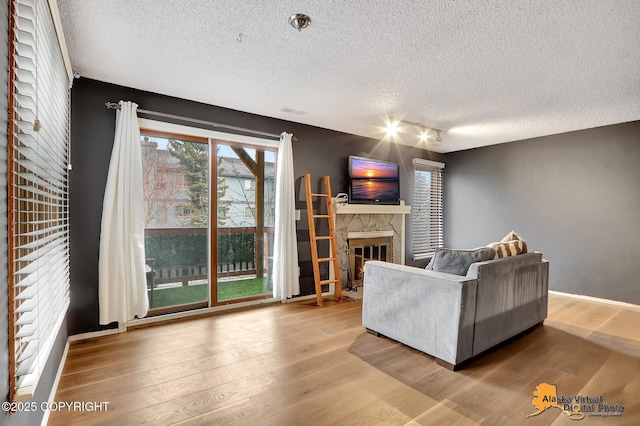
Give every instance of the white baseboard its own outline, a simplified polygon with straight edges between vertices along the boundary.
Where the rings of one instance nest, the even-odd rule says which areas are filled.
[[[549,293],[567,297],[573,298],[595,302],[603,303],[612,305],[624,307],[636,310],[640,310],[640,305],[630,304],[632,303],[618,301],[607,299],[600,298],[584,295],[580,295],[550,290],[549,289]]]
[[[69,349],[69,338],[68,338],[62,355],[52,387],[50,393],[48,400],[49,404],[55,401],[55,397],[57,390],[66,361]],[[41,425],[46,426],[50,415],[50,411],[48,408],[43,414]]]
[[[114,334],[118,334],[120,332],[118,328],[110,329],[92,332],[82,333],[83,334],[72,335],[68,337],[68,342],[72,342],[77,341],[101,337]]]

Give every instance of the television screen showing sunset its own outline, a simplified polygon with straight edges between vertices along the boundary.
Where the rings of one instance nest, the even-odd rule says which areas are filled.
[[[354,179],[398,179],[398,165],[396,164],[356,158],[352,158],[351,167],[351,177]]]
[[[350,192],[350,202],[355,203],[368,203],[399,204],[399,168],[397,164],[388,162],[356,157],[350,157],[350,164],[351,179]]]

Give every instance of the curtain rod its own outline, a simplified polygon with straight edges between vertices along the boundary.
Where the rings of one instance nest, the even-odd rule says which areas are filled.
[[[228,125],[213,122],[170,114],[159,112],[142,109],[136,109],[140,113],[188,122],[207,125],[209,126],[233,130],[256,135],[266,136],[279,139],[280,135],[271,133],[258,131],[250,129]],[[113,110],[121,109],[117,102],[105,102],[105,106],[109,109],[115,109]],[[294,136],[291,140],[295,141],[298,139]]]

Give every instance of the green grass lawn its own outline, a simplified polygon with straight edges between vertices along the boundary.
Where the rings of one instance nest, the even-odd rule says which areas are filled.
[[[192,285],[184,287],[180,287],[160,289],[154,289],[153,296],[153,304],[150,308],[157,308],[199,302],[207,301],[208,295],[208,284]],[[267,277],[218,282],[218,300],[228,300],[271,293],[267,288]],[[148,292],[150,298],[150,291]]]

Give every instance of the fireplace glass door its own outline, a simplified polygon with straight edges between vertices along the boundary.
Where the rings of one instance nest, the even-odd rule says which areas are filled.
[[[379,238],[366,238],[350,239],[348,243],[349,245],[349,285],[351,289],[359,286],[363,283],[365,263],[370,260],[376,260],[392,262],[392,237],[381,237]]]

